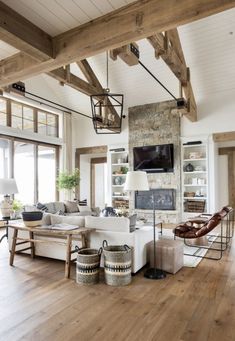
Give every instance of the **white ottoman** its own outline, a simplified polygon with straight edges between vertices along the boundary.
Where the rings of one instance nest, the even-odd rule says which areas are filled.
[[[182,268],[184,264],[184,246],[183,241],[168,239],[159,239],[161,240],[157,240],[155,245],[156,251],[156,267],[170,273],[174,274]],[[154,263],[153,240],[150,244],[149,250],[150,254],[150,266],[153,267]]]

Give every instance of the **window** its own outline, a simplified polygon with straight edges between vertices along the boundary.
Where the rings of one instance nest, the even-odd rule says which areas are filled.
[[[58,146],[51,145],[43,143],[14,138],[6,138],[0,136],[0,178],[5,178],[13,176],[16,180],[19,192],[14,196],[24,204],[32,204],[38,201],[45,202],[57,200],[56,183],[56,171],[58,168],[59,163],[58,152]]]
[[[17,129],[41,134],[46,136],[59,137],[59,122],[58,115],[49,112],[43,111],[25,104],[1,97],[0,98],[0,125],[5,126],[10,126]]]
[[[38,200],[41,202],[49,202],[55,200],[56,184],[56,149],[50,146],[40,146],[39,144],[38,149]]]
[[[30,204],[34,203],[35,183],[35,146],[32,144],[19,141],[14,141],[14,177],[16,181],[18,188],[18,194],[16,194],[16,198],[22,202],[26,204]]]
[[[0,125],[5,126],[7,125],[7,102],[4,98],[0,98]]]
[[[46,112],[38,111],[38,133],[49,136],[57,137],[58,135],[58,119],[57,115],[48,113]]]
[[[34,112],[33,108],[19,104],[21,103],[12,102],[11,105],[11,126],[15,128],[17,128],[21,130],[25,130],[34,132],[35,131],[34,126]]]

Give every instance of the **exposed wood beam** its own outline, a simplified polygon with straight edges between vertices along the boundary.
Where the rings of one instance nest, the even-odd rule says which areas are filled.
[[[144,1],[140,0],[105,15],[90,22],[68,31],[54,38],[53,41],[55,59],[28,65],[20,69],[18,66],[18,58],[15,58],[14,67],[6,72],[3,63],[0,69],[0,87],[4,86],[19,80],[23,80],[32,76],[52,70],[71,63],[75,61],[85,59],[98,53],[125,45],[129,43],[152,35],[158,32],[162,32],[225,10],[230,8],[235,7],[235,0],[189,0],[183,0],[179,1],[171,0],[146,0]],[[33,31],[28,28],[24,28],[29,32]]]
[[[35,25],[22,16],[6,5],[0,1],[0,39],[9,44],[13,46],[21,51],[26,53],[43,61],[53,57],[53,52],[52,37]]]
[[[170,68],[171,70],[180,81],[181,83],[186,85],[188,80],[187,77],[187,70],[186,65],[183,65],[181,61],[173,47],[168,45],[165,40],[167,39],[162,33],[158,33],[158,34],[151,36],[147,38],[150,43],[156,51],[157,55],[156,57],[159,58],[160,55],[161,57]]]
[[[118,55],[127,65],[131,66],[136,65],[137,65],[139,60],[138,56],[135,56],[137,55],[133,53],[132,49],[135,48],[139,55],[139,49],[137,44],[133,42],[133,43],[126,45],[120,48],[114,49],[110,51],[110,56],[112,60],[116,60]]]
[[[87,60],[80,60],[82,61],[78,61],[77,64],[80,69],[86,78],[88,82],[94,86],[102,92],[103,90],[103,88],[95,74]]]
[[[157,58],[161,57],[179,80],[181,84],[187,103],[187,108],[181,111],[183,115],[193,122],[197,120],[197,110],[196,103],[193,92],[190,80],[190,74],[189,69],[186,64],[180,40],[177,29],[173,29],[166,32],[165,36],[161,33],[156,34],[152,36],[148,37],[148,40],[154,48],[156,57]]]
[[[231,141],[235,141],[235,131],[229,131],[231,132],[215,133],[211,136],[213,136],[213,141],[216,142],[222,142]]]
[[[67,72],[62,66],[61,68],[48,72],[47,74],[60,82],[61,82],[73,88],[74,89],[79,91],[89,96],[92,94],[95,94],[99,92],[97,88],[80,78],[75,75],[70,73],[69,81],[67,78]]]

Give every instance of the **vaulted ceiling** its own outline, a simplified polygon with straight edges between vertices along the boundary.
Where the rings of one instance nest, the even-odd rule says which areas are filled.
[[[178,30],[187,65],[190,67],[191,81],[197,104],[206,100],[207,97],[222,91],[229,91],[235,88],[235,70],[234,66],[235,46],[235,7],[196,21],[179,26]],[[82,24],[86,23],[134,1],[127,0],[9,0],[1,0],[7,5],[47,33],[54,37]],[[109,84],[112,92],[122,92],[125,96],[125,110],[131,106],[171,99],[169,95],[138,65],[130,67],[118,58],[116,62],[109,60]],[[175,96],[179,98],[179,82],[162,59],[156,60],[154,54],[154,50],[147,40],[139,40],[138,44],[140,49],[140,59],[162,82]],[[67,86],[61,87],[57,81],[44,74],[27,80],[26,84],[30,91],[31,82],[43,79],[62,103],[90,115],[90,104],[89,97]],[[105,53],[100,53],[88,58],[88,60],[101,83],[106,88]],[[0,60],[18,53],[18,50],[0,40]],[[71,64],[71,72],[86,80],[76,64]],[[214,3],[210,0],[209,3]]]

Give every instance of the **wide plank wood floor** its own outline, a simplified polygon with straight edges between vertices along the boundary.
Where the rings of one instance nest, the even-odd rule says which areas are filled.
[[[184,268],[175,275],[168,275],[166,279],[157,281],[148,280],[143,277],[143,271],[133,277],[132,284],[126,287],[109,287],[102,282],[94,286],[80,286],[75,283],[75,268],[72,269],[72,279],[68,280],[64,279],[64,262],[41,258],[32,259],[28,256],[16,255],[14,268],[8,265],[9,256],[6,239],[0,245],[0,341],[20,340],[49,341],[75,340],[82,341],[110,340],[141,341],[235,341],[235,241],[220,261],[203,260],[197,268]]]

